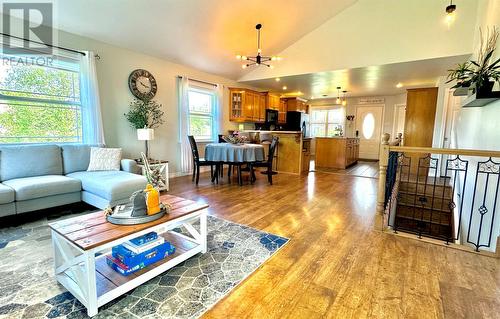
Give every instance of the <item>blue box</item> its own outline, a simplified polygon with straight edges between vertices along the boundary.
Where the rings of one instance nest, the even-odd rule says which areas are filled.
[[[151,232],[146,234],[130,240],[130,242],[134,244],[135,245],[140,246],[147,243],[155,240],[158,238],[158,234],[155,232]]]
[[[137,254],[131,251],[122,245],[119,245],[112,248],[112,256],[128,267],[133,268],[137,265],[144,263],[148,264],[153,263],[149,260],[155,260],[152,262],[155,262],[162,259],[166,256],[173,254],[175,252],[175,248],[169,241],[164,243],[144,252],[140,254]]]

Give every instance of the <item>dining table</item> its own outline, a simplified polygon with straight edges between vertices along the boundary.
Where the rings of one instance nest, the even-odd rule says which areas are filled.
[[[241,164],[264,161],[265,157],[264,146],[260,144],[242,143],[237,144],[229,143],[208,143],[205,148],[205,160],[213,162],[224,163],[238,167],[238,176],[239,184],[242,185],[241,172]],[[218,173],[218,168],[216,168],[216,173]],[[253,171],[249,172],[253,175]],[[231,176],[229,172],[227,176]]]

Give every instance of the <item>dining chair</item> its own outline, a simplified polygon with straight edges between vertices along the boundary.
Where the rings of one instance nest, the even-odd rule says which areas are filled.
[[[228,143],[223,139],[224,135],[220,134],[218,134],[218,143]],[[224,163],[222,163],[221,165],[220,163],[219,169],[220,173],[220,177],[223,177],[224,172],[224,168],[223,167]],[[231,166],[228,162],[228,174],[230,174],[229,171],[231,168]]]
[[[205,166],[210,166],[211,170],[211,179],[213,182],[214,178],[214,165],[218,165],[217,164],[216,162],[207,161],[203,158],[200,158],[198,149],[194,136],[190,135],[188,137],[192,152],[193,160],[193,168],[192,181],[195,181],[195,177],[196,179],[196,186],[199,183],[200,167]],[[215,180],[217,184],[218,182],[218,176],[215,176]]]
[[[268,181],[272,186],[273,182],[272,183],[273,170],[272,172],[274,156],[278,144],[279,142],[279,137],[275,136],[272,139],[269,149],[267,161],[258,162],[254,162],[250,163],[250,164],[251,179],[253,183],[256,179],[254,168],[259,167],[264,167],[268,169],[264,172],[268,177]]]

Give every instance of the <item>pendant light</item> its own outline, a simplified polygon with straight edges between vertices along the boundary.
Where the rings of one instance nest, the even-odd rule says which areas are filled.
[[[269,61],[281,61],[282,58],[278,56],[264,56],[260,54],[262,53],[261,46],[261,32],[262,24],[257,24],[255,28],[256,28],[257,32],[257,55],[253,56],[237,55],[236,59],[245,62],[242,64],[242,68],[245,69],[250,66],[259,65],[263,65],[272,69],[275,67]],[[251,62],[249,63],[245,61]]]
[[[450,0],[450,5],[447,6],[445,10],[446,14],[446,22],[448,26],[449,28],[454,21],[455,21],[455,17],[456,5],[453,4],[453,0]]]
[[[346,95],[347,91],[345,90],[343,91],[341,92],[343,92],[343,96],[342,105],[345,106],[347,105]]]
[[[342,100],[341,102],[340,94],[340,91],[341,87],[337,87],[337,95],[336,104],[341,104]]]

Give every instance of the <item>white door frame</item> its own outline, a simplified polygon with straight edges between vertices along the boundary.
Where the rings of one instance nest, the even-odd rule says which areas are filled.
[[[399,132],[397,132],[397,128],[396,125],[397,123],[398,109],[402,107],[406,109],[406,103],[401,103],[399,104],[394,104],[393,120],[392,131],[391,139],[394,140]],[[402,132],[403,134],[403,139],[404,137],[404,132]]]

